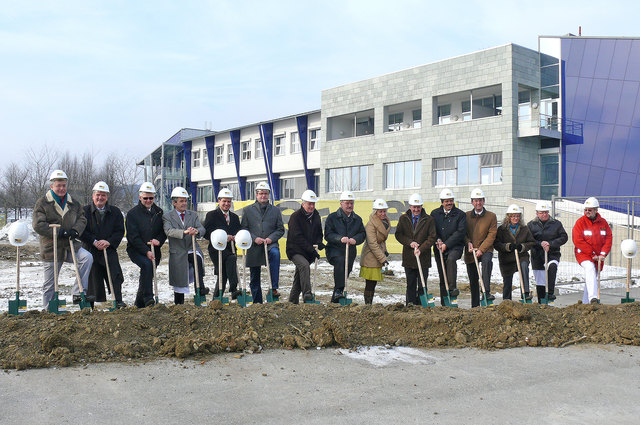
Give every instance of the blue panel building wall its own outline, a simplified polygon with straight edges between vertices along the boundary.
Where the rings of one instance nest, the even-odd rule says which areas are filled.
[[[640,195],[640,39],[618,38],[562,37],[561,42],[561,74],[563,90],[562,103],[563,115],[565,119],[583,123],[583,142],[579,144],[562,144],[563,172],[562,196]]]

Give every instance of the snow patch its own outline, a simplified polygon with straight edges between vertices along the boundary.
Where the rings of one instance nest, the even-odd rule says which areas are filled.
[[[396,363],[423,364],[432,365],[441,359],[426,354],[419,350],[407,347],[395,347],[387,348],[383,346],[367,346],[357,348],[352,350],[346,349],[338,349],[337,352],[352,359],[365,361],[376,367],[384,367]]]

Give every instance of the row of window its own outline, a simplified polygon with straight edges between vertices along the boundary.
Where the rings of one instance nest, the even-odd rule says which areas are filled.
[[[502,152],[485,154],[432,158],[432,183],[433,187],[444,186],[484,185],[502,183]],[[326,174],[326,192],[340,192],[345,190],[362,191],[373,189],[370,182],[371,165],[327,169]],[[408,189],[421,187],[421,160],[387,163],[383,164],[383,189]]]
[[[280,191],[280,199],[299,199],[307,188],[307,184],[305,176],[297,177],[285,178],[279,179]],[[199,186],[197,192],[198,202],[216,202],[216,197],[210,184],[205,186]],[[245,186],[245,199],[251,200],[255,198],[255,188],[259,181],[248,181]],[[241,199],[240,189],[238,183],[230,183],[223,186],[228,188],[233,193],[233,198],[237,200]],[[315,182],[316,188],[319,185],[318,176],[315,176]]]
[[[252,159],[252,154],[255,159],[263,158],[262,144],[260,138],[253,141],[249,140],[240,142],[240,149],[241,161],[248,161]],[[234,157],[232,144],[230,143],[225,146],[214,146],[215,154],[214,165],[223,164],[225,160],[225,148],[226,150],[226,163],[234,163]],[[274,135],[273,140],[273,157],[286,155],[287,145],[286,133]],[[192,150],[192,168],[205,167],[209,165],[208,160],[208,154],[206,149]],[[313,151],[319,150],[321,131],[320,129],[309,129],[308,150]],[[300,152],[301,148],[298,136],[298,132],[291,132],[289,139],[289,154],[295,154]]]

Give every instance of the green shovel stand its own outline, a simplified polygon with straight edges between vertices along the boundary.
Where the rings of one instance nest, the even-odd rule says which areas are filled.
[[[480,301],[480,305],[484,307],[490,306],[493,305],[493,301],[486,298],[486,295],[482,294],[483,295],[481,300]]]
[[[91,309],[92,307],[90,303],[86,301],[86,299],[84,291],[80,293],[80,295],[81,299],[78,305],[81,311],[85,308],[89,308]]]
[[[59,299],[59,295],[57,291],[54,294],[54,298],[48,302],[48,312],[56,314],[62,314],[67,313],[66,306],[66,300],[64,299]]]
[[[200,295],[200,289],[196,287],[194,298],[194,305],[198,307],[206,307],[207,303],[206,296],[202,295]]]
[[[279,303],[280,301],[280,296],[274,297],[271,290],[270,289],[267,293],[266,298],[267,303]]]
[[[525,294],[523,294],[519,301],[522,303],[527,304],[532,304],[532,300],[531,299],[527,300],[524,295]]]
[[[444,303],[446,307],[454,308],[458,308],[458,304],[457,299],[456,297],[452,297],[447,294],[448,295],[444,297]]]
[[[21,315],[27,311],[27,301],[19,299],[19,291],[14,292],[16,296],[15,300],[9,300],[9,308],[8,313],[11,315]]]
[[[546,296],[539,301],[540,304],[543,305],[549,305],[549,302],[548,295]]]
[[[236,298],[237,304],[243,307],[246,307],[252,304],[253,302],[252,296],[245,291],[247,290],[242,290],[240,295]]]
[[[317,301],[315,297],[315,294],[312,294],[312,300],[306,301],[303,302],[306,304],[320,304],[320,301]]]
[[[229,305],[229,298],[224,296],[220,295],[221,296],[213,297],[213,300],[218,300],[224,305]]]
[[[114,299],[111,304],[112,304],[108,311],[112,312],[116,310],[117,310],[117,303]]]
[[[427,293],[423,287],[423,291],[420,295],[420,302],[423,308],[431,308],[435,307],[435,300],[432,294]]]
[[[347,292],[345,290],[344,292],[344,297],[340,298],[339,300],[339,304],[343,306],[349,305],[352,304],[352,299],[348,298]]]
[[[621,298],[621,303],[623,304],[627,303],[631,303],[635,302],[635,300],[634,298],[630,298],[629,295],[630,295],[629,292],[626,292],[626,296],[625,298]]]

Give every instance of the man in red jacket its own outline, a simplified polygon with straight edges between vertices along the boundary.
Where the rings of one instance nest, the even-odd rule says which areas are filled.
[[[612,245],[612,231],[606,220],[598,214],[599,202],[595,197],[589,197],[584,204],[584,216],[578,219],[573,227],[572,238],[575,248],[575,255],[578,262],[585,270],[585,287],[583,297],[583,303],[595,302],[599,302],[597,290],[597,274],[596,267],[599,260],[600,262],[600,270],[602,270],[605,258],[610,252]]]

